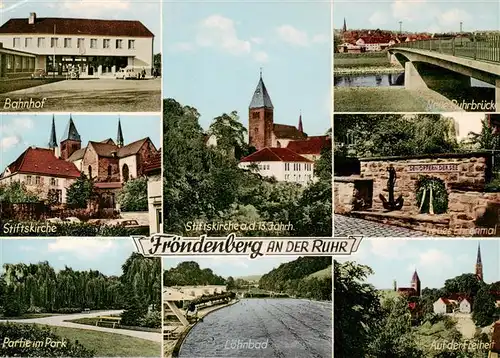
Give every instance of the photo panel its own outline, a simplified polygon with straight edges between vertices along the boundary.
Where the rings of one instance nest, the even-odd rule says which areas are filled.
[[[177,3],[164,4],[164,29],[169,35],[164,42],[165,51],[164,66],[170,78],[164,84],[164,197],[166,233],[193,237],[201,235],[222,236],[235,233],[239,236],[332,236],[331,165],[331,119],[332,115],[331,78],[327,74],[331,72],[331,5],[327,3],[213,3]]]
[[[0,239],[0,294],[1,300],[0,323],[0,354],[5,357],[42,357],[161,357],[161,258],[147,258],[137,253],[131,239],[106,238],[94,239],[65,239]]]
[[[334,236],[358,235],[372,237],[500,237],[500,114],[484,113],[452,112],[436,114],[421,113],[407,114],[334,114],[335,133],[334,168]]]
[[[290,257],[273,257],[251,260],[232,257],[176,258],[163,258],[163,311],[164,357],[305,357],[332,357],[332,257]]]
[[[447,239],[443,240],[427,239],[406,240],[402,239],[377,238],[363,240],[357,253],[350,258],[334,258],[334,358],[363,357],[466,357],[470,358],[497,357],[500,352],[499,338],[500,334],[500,278],[499,273],[500,239],[471,239],[467,240]]]
[[[500,4],[496,1],[379,1],[375,2],[339,0],[333,2],[334,22],[334,80],[335,112],[500,112]]]
[[[161,115],[143,114],[139,115],[95,114],[58,114],[3,114],[0,120],[1,129],[0,138],[2,144],[0,160],[2,171],[0,177],[0,236],[12,237],[25,236],[40,237],[109,236],[128,237],[132,235],[147,235],[161,232],[162,214],[161,153]]]
[[[45,1],[11,1],[4,4],[1,11],[0,42],[0,111],[8,112],[161,112],[161,2],[157,0],[137,0],[120,3],[103,1],[98,7],[94,1],[82,1],[54,0],[49,4]]]

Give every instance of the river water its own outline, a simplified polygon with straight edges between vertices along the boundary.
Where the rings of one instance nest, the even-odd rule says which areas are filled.
[[[284,358],[294,357],[307,358],[323,358],[332,356],[332,307],[331,302],[319,302],[300,299],[243,299],[237,303],[209,314],[191,330],[183,343],[179,356],[183,358],[214,357],[239,357]]]
[[[401,73],[385,74],[347,75],[342,75],[334,76],[334,86],[339,87],[381,87],[400,86],[404,86],[404,72],[399,72]],[[471,78],[471,86],[478,88],[494,88],[493,85],[480,81],[474,78]]]

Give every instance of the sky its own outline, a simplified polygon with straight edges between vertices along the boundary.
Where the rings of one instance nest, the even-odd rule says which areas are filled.
[[[467,138],[470,132],[480,133],[482,129],[482,121],[485,117],[485,113],[476,113],[472,112],[466,113],[467,112],[461,113],[441,113],[445,117],[450,117],[454,118],[457,124],[457,139],[460,140]]]
[[[297,126],[300,113],[303,121],[304,131],[310,135],[322,135],[330,128],[332,108],[331,83],[331,6],[329,2],[241,2],[185,2],[164,2],[163,12],[164,24],[164,81],[163,97],[175,99],[179,103],[197,108],[201,115],[200,123],[206,130],[215,117],[236,110],[246,128],[248,123],[248,107],[258,82],[261,66],[264,81],[273,103],[275,123],[289,124]]]
[[[477,255],[478,239],[443,239],[439,240],[425,239],[392,239],[378,238],[376,239],[364,239],[361,243],[357,253],[348,258],[342,258],[337,261],[354,261],[361,264],[370,266],[374,271],[374,275],[370,276],[367,281],[372,284],[378,289],[392,289],[394,279],[399,287],[409,287],[414,270],[416,269],[421,281],[421,287],[442,288],[446,279],[453,278],[464,273],[474,273]],[[483,239],[480,243],[484,281],[488,283],[500,281],[500,239]]]
[[[290,262],[296,260],[299,256],[275,257],[265,257],[252,260],[246,257],[240,256],[242,257],[215,257],[193,258],[163,258],[163,269],[167,270],[178,265],[179,263],[187,261],[193,261],[198,263],[201,269],[210,268],[215,274],[226,278],[230,276],[234,278],[246,276],[261,275],[268,273],[273,269],[279,267],[280,264]]]
[[[157,148],[161,147],[161,124],[159,115],[127,115],[111,114],[85,115],[71,114],[82,141],[82,148],[90,141],[101,141],[111,137],[116,143],[118,118],[120,118],[125,145],[148,136]],[[47,149],[48,146],[52,122],[52,114],[2,114],[0,118],[0,171],[15,160],[30,146],[35,146]],[[55,114],[56,136],[59,143],[69,121],[70,114],[59,114]]]
[[[433,0],[393,0],[371,1],[349,0],[334,0],[334,29],[341,29],[345,17],[348,29],[381,29],[399,31],[401,20],[403,31],[416,32],[460,32],[460,22],[463,23],[462,31],[500,30],[500,2],[496,0],[467,1]]]
[[[161,4],[159,0],[108,0],[104,1],[88,0],[0,0],[0,23],[3,24],[11,18],[28,18],[30,12],[35,12],[38,17],[56,17],[79,18],[123,20],[137,20],[142,22],[155,36],[154,49],[154,53],[159,53],[161,49]]]
[[[35,264],[39,262],[46,261],[57,271],[63,269],[67,266],[75,270],[97,270],[106,275],[113,275],[118,276],[122,274],[122,266],[126,260],[135,250],[135,246],[132,239],[103,239],[85,238],[71,239],[67,238],[63,239],[4,239],[0,240],[0,271],[2,266],[7,263],[23,263],[27,264],[31,263]]]

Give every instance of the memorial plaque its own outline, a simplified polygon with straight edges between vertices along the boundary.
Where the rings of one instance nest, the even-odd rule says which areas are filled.
[[[459,172],[459,164],[455,163],[441,163],[439,164],[416,164],[408,165],[407,171],[411,173],[434,173]]]

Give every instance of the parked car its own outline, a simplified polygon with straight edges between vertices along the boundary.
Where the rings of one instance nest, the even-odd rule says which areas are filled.
[[[130,67],[126,67],[126,68],[121,69],[117,72],[115,74],[116,79],[139,79],[140,77],[140,72],[135,69]]]
[[[140,227],[139,222],[138,224],[137,220],[129,219],[114,219],[105,223],[105,225],[110,226],[118,226],[130,228],[135,227]]]
[[[64,221],[60,218],[50,218],[46,220],[49,222],[52,223],[61,223]]]
[[[41,69],[36,69],[31,75],[31,79],[45,79],[47,76],[47,74],[45,70]]]
[[[82,221],[79,218],[75,217],[68,217],[63,220],[65,222],[75,223],[79,223]]]

